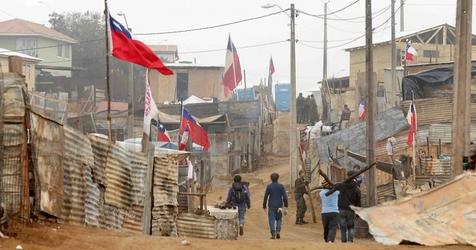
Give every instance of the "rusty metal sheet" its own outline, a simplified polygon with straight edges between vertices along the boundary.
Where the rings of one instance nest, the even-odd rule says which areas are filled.
[[[178,210],[177,206],[167,206],[163,206],[153,207],[152,212],[152,235],[173,236],[177,236],[177,220]]]
[[[105,203],[124,209],[131,207],[132,203],[132,197],[131,192],[132,188],[131,169],[130,159],[132,154],[125,149],[118,145],[113,145],[107,159],[106,169],[106,173],[107,183],[105,193]]]
[[[154,167],[153,186],[154,202],[154,206],[162,206],[167,205],[176,206],[178,205],[177,196],[179,190],[178,187],[178,165],[177,156],[173,155],[169,155],[157,156],[157,154],[154,158]]]
[[[109,153],[111,145],[108,143],[108,139],[95,134],[92,134],[88,136],[91,143],[92,148],[94,157],[94,165],[92,170],[93,176],[93,181],[98,184],[103,186],[107,185],[106,181],[105,172],[106,167],[107,157]]]
[[[64,129],[65,141],[64,158],[63,163],[64,171],[63,186],[64,194],[62,214],[62,219],[66,222],[74,224],[84,224],[85,220],[85,207],[88,203],[86,200],[86,190],[87,186],[85,172],[92,172],[90,170],[94,163],[94,157],[92,153],[91,142],[90,144],[89,139],[80,132],[72,128],[65,126]]]
[[[34,161],[39,182],[40,194],[40,202],[39,207],[40,211],[44,212],[57,217],[61,217],[63,198],[63,176],[64,138],[63,127],[59,124],[43,118],[31,112],[31,123],[32,143],[34,150]]]
[[[369,208],[353,208],[359,216],[365,220],[369,225],[370,232],[378,242],[388,245],[396,245],[403,241],[409,241],[428,246],[436,246],[460,244],[467,244],[476,246],[476,191],[474,188],[476,181],[476,173],[466,173],[457,177],[452,181],[429,191],[399,200],[390,202],[383,205]]]
[[[146,154],[139,152],[131,152],[131,172],[132,188],[131,193],[132,197],[132,203],[138,205],[143,205],[145,197],[145,182],[148,165],[148,159]]]
[[[212,216],[202,215],[198,215],[187,213],[182,213],[178,215],[177,221],[177,225],[178,235],[181,237],[191,237],[213,239],[217,239],[217,233],[215,229],[216,219]]]
[[[4,122],[17,123],[23,123],[24,118],[25,114],[25,106],[24,101],[23,90],[22,86],[18,85],[12,85],[5,88],[3,96],[4,96]]]

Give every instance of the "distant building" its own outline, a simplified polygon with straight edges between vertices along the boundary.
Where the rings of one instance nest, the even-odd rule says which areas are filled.
[[[407,65],[427,63],[440,63],[449,62],[454,60],[454,50],[456,38],[456,28],[447,24],[443,24],[437,26],[411,33],[404,33],[396,38],[397,57],[396,62],[401,72],[402,62],[402,57],[405,51],[406,41],[411,41],[413,47],[417,50],[418,54],[413,62],[407,62]],[[348,87],[331,95],[338,96],[347,102],[352,111],[352,117],[355,121],[358,116],[358,107],[361,97],[366,96],[365,72],[365,45],[346,49],[350,57],[350,65]],[[384,83],[385,78],[385,70],[391,68],[391,40],[373,43],[373,65],[375,81],[377,85],[377,93],[378,97],[385,98],[389,100],[399,100],[399,96],[397,82],[390,86]],[[473,35],[473,41],[472,58],[476,58],[476,36]],[[339,111],[341,103],[337,102],[332,104],[332,112]],[[393,101],[385,106],[394,105],[395,101]],[[401,81],[401,77],[397,81]]]
[[[162,75],[155,71],[151,71],[150,78],[151,87],[154,99],[158,103],[176,102],[182,99],[186,100],[189,96],[194,95],[200,98],[216,98],[219,100],[225,100],[223,86],[221,83],[224,66],[203,65],[199,65],[191,63],[174,63],[172,64],[166,64],[175,74],[168,76]]]
[[[32,90],[35,85],[36,81],[36,72],[35,67],[41,60],[39,58],[25,54],[11,51],[6,49],[0,48],[0,72],[10,72],[9,63],[9,57],[13,57],[12,56],[21,58],[22,62],[22,73],[25,77],[25,82],[29,90]]]
[[[59,32],[40,24],[20,19],[13,19],[1,22],[0,23],[0,48],[4,48],[13,51],[20,52],[27,55],[39,58],[43,60],[37,65],[37,69],[47,65],[51,67],[51,65],[60,67],[64,70],[54,70],[50,69],[44,70],[56,76],[71,76],[71,72],[65,69],[71,68],[72,64],[72,44],[77,42],[72,38]]]
[[[174,63],[179,60],[178,52],[178,48],[177,45],[148,45],[159,58],[165,63]]]

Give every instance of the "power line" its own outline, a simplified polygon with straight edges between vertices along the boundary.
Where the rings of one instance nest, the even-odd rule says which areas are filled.
[[[265,43],[255,44],[253,45],[239,46],[235,48],[239,49],[243,49],[260,47],[277,44],[278,44],[290,41],[287,39],[285,40],[283,40]],[[228,49],[221,48],[219,49],[201,50],[194,51],[190,51],[180,52],[180,54],[194,54],[203,53],[214,52],[225,51]]]
[[[205,30],[227,26],[241,23],[260,19],[268,17],[279,14],[285,12],[289,10],[289,8],[287,9],[281,10],[277,12],[270,13],[268,14],[255,17],[248,18],[236,21],[220,24],[202,27],[189,29],[178,30],[172,31],[158,32],[138,33],[133,34],[135,35],[142,36],[149,35],[153,35],[172,34],[190,32]]]
[[[278,44],[284,43],[290,41],[286,39],[286,40],[275,41],[271,42],[255,44],[235,47],[238,49],[244,49],[261,47]],[[225,51],[228,49],[224,48],[220,48],[218,49],[200,50],[194,51],[190,51],[180,52],[180,54],[192,54],[205,53],[216,52]],[[72,61],[74,60],[72,59],[64,59],[66,60],[49,61],[45,61],[41,63],[42,65],[60,63]],[[100,57],[84,58],[80,60],[76,59],[73,59],[76,61],[84,61],[102,58],[105,56]]]
[[[365,19],[365,16],[351,17],[347,18],[343,18],[337,15],[334,15],[338,18],[328,18],[328,20],[339,21],[343,21],[353,23],[365,23],[365,20],[357,21],[354,20]],[[385,12],[391,8],[391,5],[389,5],[373,13],[372,18],[376,18],[380,16],[385,13]]]
[[[106,40],[103,38],[99,39],[94,39],[90,40],[80,41],[76,43],[60,43],[56,45],[45,46],[41,47],[37,47],[22,49],[12,50],[10,51],[16,52],[29,51],[43,49],[52,48],[56,48],[65,45],[80,45],[86,43],[101,41]]]
[[[361,0],[357,0],[349,4],[338,10],[328,13],[326,14],[328,15],[332,15],[340,12],[343,11],[348,8],[352,6]],[[301,13],[310,16],[323,19],[324,18],[324,14],[313,14],[300,10],[296,10],[299,12],[297,13]]]

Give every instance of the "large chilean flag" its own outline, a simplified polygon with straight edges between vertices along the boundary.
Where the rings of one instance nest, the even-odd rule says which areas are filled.
[[[181,126],[179,131],[183,138],[184,133],[189,132],[189,137],[191,138],[192,142],[199,145],[203,147],[204,151],[208,149],[210,145],[208,134],[204,128],[196,121],[188,111],[184,109],[182,115],[182,121]]]
[[[147,68],[154,69],[158,70],[161,74],[168,75],[172,75],[173,73],[170,69],[165,66],[162,62],[149,47],[140,41],[132,39],[130,32],[121,24],[116,20],[113,17],[109,16],[109,23],[110,39],[112,43],[112,55],[117,58],[128,62],[140,65]]]
[[[223,80],[224,90],[225,97],[228,97],[231,92],[238,86],[242,79],[241,67],[239,57],[230,36],[229,37],[227,48],[225,67],[225,71],[223,76]]]

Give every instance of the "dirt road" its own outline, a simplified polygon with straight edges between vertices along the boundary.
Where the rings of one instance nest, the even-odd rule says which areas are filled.
[[[355,244],[344,244],[340,243],[328,244],[323,242],[322,230],[319,215],[317,224],[312,223],[300,226],[294,225],[295,204],[293,198],[290,196],[290,213],[285,218],[282,233],[282,240],[270,240],[267,225],[267,214],[262,208],[263,193],[271,172],[277,172],[281,175],[280,180],[288,183],[287,158],[274,158],[266,168],[252,174],[244,175],[244,180],[251,180],[250,189],[252,196],[252,207],[247,213],[245,231],[245,235],[234,241],[223,241],[188,238],[190,245],[182,246],[180,242],[184,238],[172,238],[106,231],[99,229],[65,225],[35,225],[23,228],[16,238],[0,239],[0,249],[14,249],[19,244],[25,249],[83,249],[87,250],[108,249],[214,249],[305,249],[353,249],[362,250],[373,249],[377,250],[398,249],[476,249],[468,246],[455,246],[434,248],[411,245],[389,246],[384,246],[369,239],[356,239]],[[207,199],[209,204],[226,195],[227,188],[217,188],[211,192]],[[309,211],[306,216],[306,221],[312,221]]]

